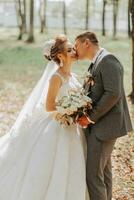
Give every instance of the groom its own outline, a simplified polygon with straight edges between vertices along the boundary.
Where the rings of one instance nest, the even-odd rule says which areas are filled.
[[[91,88],[88,84],[85,88],[90,92],[90,96],[93,102],[93,109],[89,113],[90,122],[87,123],[88,127],[85,131],[87,142],[87,163],[86,167],[87,173],[87,184],[90,197],[90,200],[112,200],[112,177],[111,158],[111,154],[115,144],[117,138],[126,135],[128,131],[132,131],[132,126],[130,118],[123,85],[123,66],[115,56],[111,54],[106,50],[100,47],[97,37],[94,33],[90,32],[86,32],[77,36],[75,42],[75,46],[78,57],[79,60],[85,59],[89,59],[91,62],[89,69],[88,69],[92,75],[94,79],[94,84]],[[83,120],[84,116],[79,119],[79,124],[82,125]]]

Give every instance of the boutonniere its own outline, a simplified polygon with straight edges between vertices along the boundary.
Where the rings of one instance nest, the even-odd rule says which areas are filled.
[[[85,72],[83,76],[84,84],[85,85],[89,85],[93,86],[95,83],[95,82],[94,78],[90,72],[86,72],[86,74]]]

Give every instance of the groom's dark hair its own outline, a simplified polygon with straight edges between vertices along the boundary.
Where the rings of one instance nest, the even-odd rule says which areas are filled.
[[[77,36],[75,40],[80,40],[81,42],[85,42],[86,39],[89,39],[91,43],[95,44],[93,45],[98,45],[99,43],[99,41],[95,33],[91,32],[85,32]]]

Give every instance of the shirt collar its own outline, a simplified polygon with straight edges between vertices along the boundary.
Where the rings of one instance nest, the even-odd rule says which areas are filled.
[[[104,48],[100,48],[97,52],[93,58],[91,63],[93,63],[94,64],[99,55]]]

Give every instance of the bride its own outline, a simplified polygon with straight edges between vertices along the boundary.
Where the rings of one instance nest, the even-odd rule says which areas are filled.
[[[75,75],[71,73],[71,63],[76,60],[75,53],[71,45],[65,36],[59,36],[54,40],[45,42],[44,56],[50,61],[47,66],[43,75],[37,84],[24,106],[10,132],[0,138],[0,200],[59,200],[86,200],[86,192],[85,157],[84,150],[85,144],[81,133],[78,127],[74,125],[67,127],[63,127],[54,119],[54,115],[56,115],[55,101],[59,96],[66,95],[70,88],[74,88],[81,87],[80,83],[77,80]]]

